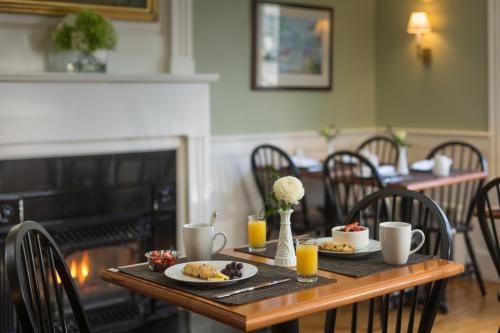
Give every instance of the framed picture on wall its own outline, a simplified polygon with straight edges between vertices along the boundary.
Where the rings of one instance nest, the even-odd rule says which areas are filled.
[[[83,9],[93,9],[110,18],[115,19],[143,21],[153,21],[157,19],[158,11],[158,0],[53,0],[49,1],[41,0],[0,0],[0,12],[51,15],[65,15],[69,13],[79,12]]]
[[[257,0],[253,2],[252,43],[252,90],[286,90],[290,89],[303,90],[328,90],[332,89],[333,45],[333,8]]]

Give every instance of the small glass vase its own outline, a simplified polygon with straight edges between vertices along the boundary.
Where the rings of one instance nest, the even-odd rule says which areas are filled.
[[[407,159],[407,147],[405,146],[400,146],[398,148],[399,150],[399,154],[397,166],[397,172],[400,176],[401,175],[405,176],[409,174],[409,169]]]
[[[335,149],[334,140],[332,139],[328,140],[327,141],[327,156],[328,156],[332,155],[335,151]]]
[[[107,52],[104,50],[98,50],[94,52],[86,52],[82,51],[78,53],[78,58],[74,61],[67,64],[66,69],[67,72],[90,73],[106,73],[107,69]]]
[[[294,210],[290,209],[285,211],[281,210],[278,211],[280,215],[280,231],[277,250],[275,258],[275,265],[282,267],[296,267],[296,258],[291,229],[290,217]]]

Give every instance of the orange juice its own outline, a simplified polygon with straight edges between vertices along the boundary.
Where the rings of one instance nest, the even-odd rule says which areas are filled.
[[[309,276],[317,274],[318,266],[318,249],[317,245],[313,244],[299,244],[296,249],[297,263],[297,273],[302,276]]]
[[[257,217],[253,216],[249,216],[248,225],[248,238],[249,246],[251,251],[261,251],[265,250],[266,240],[266,221]]]

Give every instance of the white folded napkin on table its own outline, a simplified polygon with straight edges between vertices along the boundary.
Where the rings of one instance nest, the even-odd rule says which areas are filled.
[[[419,171],[426,172],[431,171],[434,165],[434,160],[432,159],[425,159],[427,160],[422,160],[415,162],[411,164],[411,169],[415,171]]]
[[[395,166],[391,165],[380,165],[377,170],[382,177],[390,177],[395,176],[398,174]]]
[[[292,156],[291,158],[294,164],[299,168],[307,168],[320,167],[322,166],[320,161],[312,158],[301,156]]]
[[[378,156],[372,153],[367,149],[365,148],[358,153],[365,158],[377,169],[379,165],[379,161]],[[362,177],[371,177],[372,175],[371,169],[366,165],[362,165]]]

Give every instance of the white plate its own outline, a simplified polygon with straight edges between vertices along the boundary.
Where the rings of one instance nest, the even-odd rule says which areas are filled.
[[[335,257],[350,258],[354,258],[363,257],[374,254],[381,250],[380,242],[376,240],[370,239],[368,245],[363,248],[357,249],[353,252],[339,252],[327,251],[319,250],[318,253],[322,254]],[[319,238],[315,240],[318,245],[328,241],[332,241],[332,237],[326,237],[324,238]]]
[[[188,263],[183,263],[172,266],[165,270],[164,274],[169,278],[173,280],[191,285],[198,286],[214,287],[231,285],[240,281],[245,280],[257,274],[258,270],[256,266],[249,264],[243,263],[242,273],[242,277],[224,281],[211,281],[200,279],[187,275],[183,273],[183,268]],[[194,263],[206,263],[216,267],[219,272],[226,267],[226,265],[231,263],[231,261],[199,261]]]

